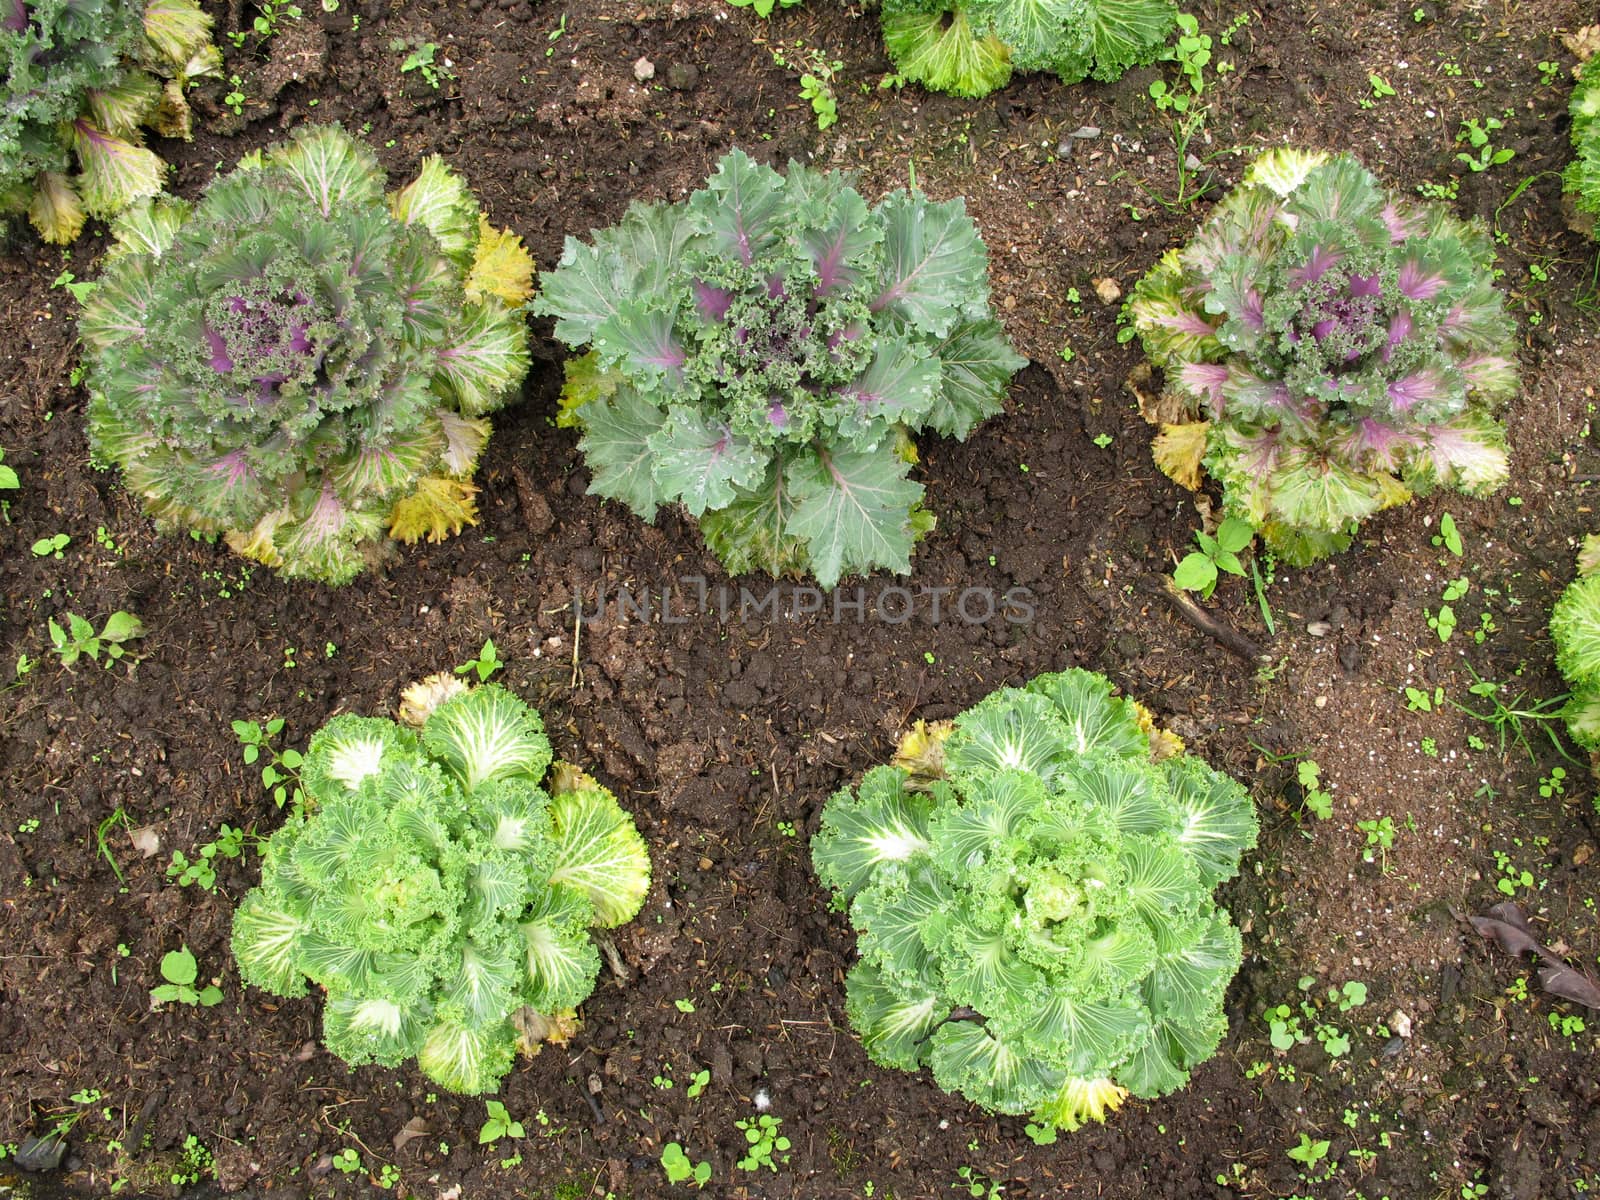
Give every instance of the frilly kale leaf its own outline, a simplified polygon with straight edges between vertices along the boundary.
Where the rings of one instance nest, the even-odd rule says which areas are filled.
[[[143,127],[166,137],[190,138],[190,111],[183,91],[192,78],[218,72],[222,58],[210,41],[212,19],[192,0],[151,0],[143,5],[125,0],[7,0],[0,8],[0,59],[7,72],[6,96],[0,106],[0,217],[26,213],[43,239],[57,244],[74,241],[88,216],[109,220],[141,198],[159,193],[167,165],[143,144]]]
[[[1600,217],[1600,67],[1592,57],[1583,67],[1570,101],[1571,135],[1574,157],[1564,173],[1565,188],[1575,208],[1587,225],[1587,230],[1593,237],[1595,217]]]
[[[1493,282],[1493,248],[1482,228],[1459,221],[1438,205],[1416,205],[1389,193],[1351,157],[1279,149],[1260,158],[1183,251],[1169,251],[1136,287],[1129,305],[1146,352],[1165,373],[1168,398],[1182,419],[1164,426],[1154,445],[1158,465],[1178,482],[1196,483],[1201,465],[1222,483],[1225,515],[1248,521],[1282,559],[1299,566],[1347,547],[1355,523],[1439,486],[1479,496],[1495,490],[1508,475],[1505,434],[1493,411],[1518,388],[1513,323]]]
[[[243,981],[282,996],[304,996],[306,978],[325,989],[324,1043],[345,1062],[395,1065],[415,1056],[424,1074],[442,1086],[465,1093],[492,1091],[511,1065],[519,1036],[529,1009],[547,1018],[568,1013],[592,992],[600,961],[588,929],[617,926],[635,916],[649,887],[650,865],[644,841],[610,792],[571,768],[560,767],[545,780],[552,753],[537,713],[495,684],[467,691],[460,684],[430,705],[417,734],[386,720],[340,715],[313,736],[301,771],[307,804],[265,843],[261,885],[245,896],[234,917],[233,949]]]
[[[342,584],[358,573],[394,538],[440,540],[475,521],[473,471],[490,431],[487,414],[514,398],[528,365],[523,305],[531,291],[532,262],[517,238],[491,229],[464,183],[436,157],[425,160],[417,180],[389,196],[374,154],[336,126],[310,126],[213,184],[196,206],[166,198],[136,207],[117,222],[108,268],[82,314],[79,331],[87,349],[90,444],[96,455],[121,467],[128,484],[164,528],[224,532],[235,550],[290,575]]]
[[[663,504],[682,504],[730,571],[809,572],[829,588],[843,575],[883,567],[906,573],[913,544],[932,524],[919,507],[923,487],[907,477],[913,458],[904,434],[925,429],[960,438],[1000,408],[1009,377],[1023,365],[989,311],[986,251],[960,199],[936,204],[915,193],[896,193],[873,209],[842,177],[791,164],[786,178],[734,150],[703,189],[679,204],[633,205],[620,225],[596,232],[591,246],[569,238],[558,269],[543,276],[535,310],[557,316],[556,336],[591,353],[570,362],[560,422],[581,426],[593,493],[620,500],[648,521]]]
[[[860,959],[847,979],[847,1012],[873,1061],[906,1070],[930,1065],[939,1084],[993,1111],[1023,1115],[1070,1130],[1115,1108],[1128,1092],[1151,1098],[1184,1085],[1190,1068],[1211,1055],[1225,1029],[1222,996],[1240,961],[1240,937],[1211,896],[1257,839],[1253,802],[1242,787],[1193,758],[1154,759],[1142,709],[1114,696],[1105,678],[1075,669],[994,693],[946,727],[921,728],[906,755],[919,763],[918,776],[898,766],[880,766],[828,801],[812,850],[814,866],[857,930]]]
[[[1600,537],[1588,535],[1579,558],[1579,575],[1563,592],[1555,604],[1550,621],[1550,633],[1555,646],[1557,666],[1569,684],[1570,697],[1562,712],[1573,740],[1592,754],[1600,751],[1600,572]]]
[[[1176,23],[1177,6],[1169,0],[883,0],[881,16],[885,43],[899,73],[933,90],[978,98],[1006,84],[1013,70],[1054,72],[1067,84],[1092,76],[1101,81],[1117,80],[1128,68],[1155,60]]]

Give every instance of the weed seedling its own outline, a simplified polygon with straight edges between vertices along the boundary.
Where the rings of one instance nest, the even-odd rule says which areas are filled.
[[[1504,758],[1508,740],[1522,747],[1532,763],[1536,758],[1523,722],[1537,722],[1557,752],[1565,758],[1570,758],[1551,723],[1561,721],[1561,710],[1568,698],[1566,694],[1525,704],[1526,688],[1508,700],[1503,698],[1507,685],[1483,679],[1469,663],[1464,663],[1476,682],[1468,688],[1469,693],[1493,706],[1487,712],[1450,701],[1452,707],[1491,726],[1497,732],[1500,757]]]
[[[219,828],[219,836],[213,841],[199,846],[195,860],[188,859],[181,850],[174,850],[171,861],[166,869],[167,877],[176,881],[181,888],[197,884],[205,891],[214,891],[216,884],[215,866],[218,858],[237,859],[241,856],[244,831],[224,823]]]
[[[1436,686],[1431,694],[1425,691],[1412,686],[1405,686],[1404,691],[1407,702],[1407,710],[1428,713],[1441,706],[1446,702],[1443,686]]]
[[[660,1161],[669,1183],[673,1184],[691,1182],[698,1188],[703,1188],[711,1178],[712,1168],[708,1160],[693,1164],[679,1142],[669,1142],[664,1146],[660,1157]]]
[[[160,962],[160,973],[167,982],[151,990],[152,1008],[158,1008],[163,1003],[170,1002],[207,1007],[216,1006],[222,999],[222,993],[216,985],[210,984],[197,990],[194,986],[198,978],[198,962],[185,944],[177,951],[168,952]]]
[[[487,1100],[486,1105],[487,1118],[480,1128],[478,1136],[478,1145],[491,1144],[502,1138],[519,1139],[525,1138],[525,1129],[522,1123],[511,1119],[504,1103],[496,1100]]]
[[[1492,149],[1491,140],[1494,133],[1503,128],[1503,122],[1496,117],[1486,117],[1481,122],[1476,119],[1463,120],[1456,141],[1465,142],[1474,153],[1464,152],[1457,153],[1456,158],[1475,173],[1482,172],[1492,166],[1502,164],[1515,156],[1515,150],[1505,146],[1498,150]]]
[[[70,669],[82,656],[98,662],[102,653],[106,655],[106,668],[125,655],[124,643],[144,637],[145,632],[141,621],[130,613],[120,610],[110,615],[98,635],[87,620],[74,613],[66,613],[67,628],[63,629],[52,617],[46,622],[53,649],[60,656],[63,667]]]
[[[333,1156],[332,1161],[334,1168],[345,1174],[353,1174],[359,1172],[362,1168],[362,1162],[359,1152],[352,1147],[346,1147]]]
[[[291,747],[278,752],[270,743],[283,729],[284,718],[272,717],[263,725],[253,721],[233,720],[231,726],[242,747],[243,760],[246,765],[254,765],[265,751],[269,759],[261,771],[262,784],[272,795],[277,806],[281,808],[288,804],[298,811],[304,801],[295,773],[302,766],[303,756]]]
[[[400,69],[402,73],[417,72],[433,90],[440,90],[441,81],[455,79],[449,59],[438,60],[438,45],[432,42],[425,42],[413,47],[403,60]],[[402,40],[396,49],[405,49],[406,43]]]
[[[1320,787],[1320,766],[1315,760],[1307,759],[1300,762],[1297,767],[1297,778],[1303,792],[1303,802],[1306,810],[1323,821],[1332,817],[1332,804],[1331,795]]]
[[[1254,529],[1247,521],[1230,517],[1221,522],[1214,537],[1198,529],[1193,535],[1200,548],[1191,552],[1177,564],[1172,577],[1175,584],[1185,590],[1199,592],[1202,599],[1209,599],[1215,589],[1221,570],[1243,578],[1245,571],[1237,556],[1254,538]]]
[[[32,554],[37,557],[52,557],[58,560],[62,559],[65,547],[69,545],[71,540],[70,535],[63,533],[59,533],[39,539],[32,543],[30,549]]]
[[[1457,526],[1451,514],[1447,512],[1440,517],[1439,533],[1431,537],[1431,544],[1436,547],[1443,547],[1458,558],[1464,555],[1464,544]]]
[[[951,1184],[952,1188],[978,1200],[999,1200],[1004,1190],[1003,1186],[972,1166],[963,1166],[957,1169],[957,1181]]]
[[[1288,1157],[1303,1164],[1308,1170],[1313,1168],[1327,1156],[1331,1144],[1327,1139],[1314,1140],[1307,1134],[1303,1132],[1299,1134],[1300,1141],[1298,1145],[1285,1151]]]
[[[791,1140],[779,1133],[783,1119],[767,1114],[762,1114],[752,1120],[741,1119],[735,1122],[735,1128],[743,1133],[746,1143],[746,1155],[736,1163],[737,1169],[753,1172],[765,1167],[776,1174],[779,1164],[788,1164]]]
[[[800,71],[800,98],[810,103],[819,132],[825,130],[838,122],[837,97],[834,86],[836,73],[843,69],[843,60],[830,60],[819,47],[808,47],[798,41],[791,51],[778,46],[770,50],[773,63],[780,67],[794,69]]]
[[[1377,819],[1357,821],[1356,830],[1366,834],[1366,842],[1363,851],[1363,861],[1370,863],[1374,861],[1374,850],[1382,857],[1382,869],[1387,871],[1387,850],[1393,847],[1395,835],[1395,829],[1392,818],[1386,816]]]
[[[491,675],[505,665],[498,657],[496,647],[491,639],[486,639],[477,657],[455,667],[453,672],[458,675],[464,675],[474,671],[480,683],[488,680]]]

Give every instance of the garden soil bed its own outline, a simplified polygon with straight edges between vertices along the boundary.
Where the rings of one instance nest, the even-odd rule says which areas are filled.
[[[0,262],[0,445],[19,476],[0,535],[0,1142],[16,1144],[72,1119],[61,1169],[33,1177],[0,1160],[0,1192],[176,1195],[183,1185],[242,1195],[470,1197],[665,1197],[664,1143],[712,1164],[712,1196],[933,1198],[976,1179],[1020,1197],[1570,1197],[1600,1190],[1599,1016],[1541,994],[1537,979],[1458,920],[1516,892],[1547,944],[1591,967],[1600,951],[1594,785],[1531,718],[1498,729],[1457,709],[1478,675],[1533,703],[1561,692],[1544,626],[1593,511],[1600,460],[1589,434],[1600,375],[1594,245],[1565,230],[1559,200],[1572,56],[1559,37],[1596,18],[1575,3],[1265,3],[1218,49],[1203,133],[1188,147],[1207,195],[1181,204],[1171,121],[1149,102],[1152,67],[1110,86],[1025,78],[981,102],[890,88],[875,18],[819,0],[764,21],[720,3],[343,0],[331,14],[304,0],[306,17],[226,52],[239,84],[202,89],[196,142],[161,146],[183,195],[300,122],[336,119],[369,138],[397,183],[440,152],[549,268],[566,237],[615,221],[630,201],[681,198],[732,145],[779,165],[790,157],[855,170],[872,196],[914,179],[935,198],[964,195],[989,244],[997,310],[1029,358],[1006,409],[963,444],[927,440],[919,473],[938,521],[906,579],[860,579],[866,617],[785,587],[782,613],[740,614],[739,593],[688,522],[666,514],[655,528],[589,496],[574,435],[553,425],[563,352],[540,321],[524,403],[500,416],[483,468],[480,525],[340,590],[283,582],[202,541],[156,536],[117,478],[89,461],[66,270],[92,278],[104,239],[88,238],[68,255],[18,234]],[[871,1065],[843,1015],[852,938],[810,873],[807,845],[825,798],[886,758],[909,721],[951,716],[995,688],[1073,664],[1105,672],[1211,763],[1249,783],[1262,811],[1262,842],[1224,896],[1245,935],[1245,965],[1229,994],[1230,1035],[1186,1090],[1045,1146],[918,1076]],[[283,717],[279,746],[299,745],[335,712],[390,713],[404,682],[471,660],[491,636],[507,666],[497,678],[541,707],[559,753],[593,769],[634,811],[655,857],[655,888],[567,1044],[518,1064],[499,1095],[527,1138],[479,1147],[484,1102],[437,1091],[414,1068],[350,1070],[319,1048],[317,1000],[282,1001],[240,985],[227,948],[232,907],[258,875],[254,852],[220,864],[215,891],[175,886],[164,868],[231,825],[265,836],[283,820],[229,725]],[[1349,554],[1266,585],[1272,631],[1251,582],[1227,577],[1206,610],[1265,653],[1248,662],[1179,616],[1158,586],[1202,522],[1193,498],[1156,471],[1134,396],[1140,354],[1117,338],[1117,300],[1165,248],[1182,243],[1256,149],[1286,142],[1354,151],[1400,190],[1459,179],[1455,208],[1495,226],[1526,386],[1509,413],[1514,481],[1493,500],[1432,497],[1371,520]],[[46,619],[136,612],[148,629],[120,664],[63,669],[49,647]],[[225,997],[213,1008],[150,1007],[160,957],[186,944]],[[792,66],[813,46],[838,62],[839,125],[819,133]],[[1350,1052],[1333,1059],[1317,1040],[1276,1052],[1262,1013],[1276,1004],[1349,1035]],[[793,1144],[775,1173],[739,1171],[741,1121],[766,1108]],[[1031,609],[970,624],[949,617],[962,588],[1025,589]],[[1457,158],[1461,122],[1494,117],[1511,161],[1476,173]],[[1333,815],[1308,815],[1295,777],[1301,759],[1317,761]],[[1453,578],[1468,582],[1448,643],[1427,624]],[[884,620],[876,605],[897,584],[921,597],[910,620]],[[653,596],[651,619],[598,604],[622,589]],[[1205,3],[1195,11],[1214,37],[1247,11]],[[1330,1147],[1313,1171],[1285,1155],[1304,1134]],[[1341,1014],[1326,992],[1364,982],[1367,1004]],[[439,87],[400,64],[431,42]],[[1388,817],[1396,832],[1367,858],[1365,823]],[[255,8],[215,7],[222,29],[248,28]],[[1434,543],[1446,511],[1461,532],[1461,555]],[[60,555],[34,556],[32,543],[65,532]],[[1406,686],[1447,703],[1408,710]]]

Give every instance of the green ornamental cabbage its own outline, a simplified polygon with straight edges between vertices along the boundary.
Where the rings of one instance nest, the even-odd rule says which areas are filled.
[[[190,138],[191,114],[183,92],[191,79],[219,71],[221,55],[210,42],[212,20],[194,0],[0,0],[0,57],[8,77],[0,111],[0,218],[26,213],[44,240],[65,244],[77,238],[88,215],[109,220],[138,199],[159,193],[167,164],[143,145],[142,127],[166,137]]]
[[[307,978],[325,990],[323,1040],[328,1049],[352,1065],[375,1062],[392,1067],[414,1056],[424,1074],[447,1089],[472,1094],[495,1090],[520,1045],[572,1026],[572,1010],[593,991],[600,959],[588,929],[617,926],[635,916],[649,887],[650,865],[644,841],[610,792],[568,764],[555,764],[537,712],[495,684],[468,689],[450,676],[436,676],[409,690],[402,715],[421,724],[416,732],[388,720],[339,715],[313,736],[300,771],[306,805],[265,843],[261,885],[249,892],[234,915],[232,946],[243,980],[280,996],[302,996]]]
[[[568,238],[558,269],[543,274],[535,311],[556,315],[555,334],[570,346],[593,349],[568,364],[560,423],[580,426],[592,493],[621,500],[647,521],[665,504],[681,503],[729,571],[808,572],[829,588],[843,575],[883,567],[907,573],[912,546],[934,523],[920,505],[923,488],[907,477],[917,455],[909,435],[925,428],[959,439],[1001,406],[1009,379],[1026,362],[1013,352],[989,307],[986,250],[960,199],[935,204],[916,192],[895,192],[873,209],[838,173],[821,174],[791,162],[786,178],[734,149],[704,188],[678,204],[633,205],[619,226],[595,232],[593,246]]]
[[[1068,84],[1090,76],[1103,81],[1115,80],[1131,67],[1154,61],[1176,24],[1178,11],[1172,0],[883,0],[881,17],[885,43],[898,73],[933,90],[979,98],[1006,84],[1013,70],[1053,72]]]
[[[1557,666],[1569,684],[1569,699],[1562,712],[1572,739],[1594,756],[1600,755],[1600,536],[1588,535],[1578,558],[1578,576],[1563,592],[1552,610],[1550,632],[1555,646]]]
[[[1284,561],[1301,566],[1348,546],[1354,525],[1383,509],[1439,487],[1482,496],[1504,483],[1508,469],[1505,435],[1494,409],[1518,390],[1513,323],[1494,284],[1492,244],[1482,227],[1465,223],[1437,204],[1421,205],[1393,195],[1348,155],[1276,150],[1258,160],[1182,251],[1169,251],[1134,289],[1129,308],[1149,359],[1165,372],[1166,394],[1150,418],[1164,425],[1154,447],[1157,465],[1184,486],[1199,488],[1201,465],[1222,484],[1224,515],[1246,520]]]
[[[1241,937],[1212,899],[1213,888],[1236,873],[1241,853],[1256,843],[1257,823],[1251,798],[1240,785],[1181,752],[1177,738],[1150,732],[1149,716],[1098,675],[1073,669],[995,692],[946,727],[913,731],[892,764],[868,771],[857,794],[844,789],[828,801],[812,851],[815,868],[857,929],[860,958],[847,979],[847,1013],[874,1062],[909,1070],[930,1066],[939,1085],[996,1112],[1032,1115],[1042,1125],[1070,1130],[1117,1107],[1128,1092],[1151,1098],[1184,1086],[1191,1068],[1212,1054],[1226,1028],[1222,996],[1241,959]]]
[[[1565,189],[1577,214],[1577,220],[1590,235],[1594,235],[1596,218],[1600,216],[1600,58],[1591,58],[1582,68],[1570,101],[1571,135],[1574,157],[1564,173]]]
[[[212,184],[196,206],[168,198],[132,209],[116,222],[108,264],[80,319],[91,399],[87,425],[92,453],[121,467],[128,485],[164,529],[225,533],[234,550],[291,576],[343,584],[387,550],[387,538],[439,541],[476,520],[472,475],[491,428],[486,415],[515,397],[528,366],[524,304],[531,291],[532,262],[516,236],[491,228],[464,182],[434,155],[408,186],[385,196],[385,176],[371,150],[336,126],[309,126]]]

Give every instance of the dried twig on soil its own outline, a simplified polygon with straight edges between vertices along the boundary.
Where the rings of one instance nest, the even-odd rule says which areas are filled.
[[[1525,915],[1517,904],[1507,901],[1493,906],[1487,915],[1467,917],[1467,922],[1479,933],[1513,956],[1533,954],[1544,964],[1539,969],[1539,982],[1548,994],[1600,1011],[1600,980],[1587,972],[1569,965],[1535,938]]]
[[[1231,652],[1255,665],[1260,665],[1268,660],[1268,656],[1262,647],[1244,635],[1218,621],[1175,586],[1170,578],[1146,576],[1140,582],[1139,587],[1148,594],[1158,595],[1167,601],[1184,620],[1211,637]]]

